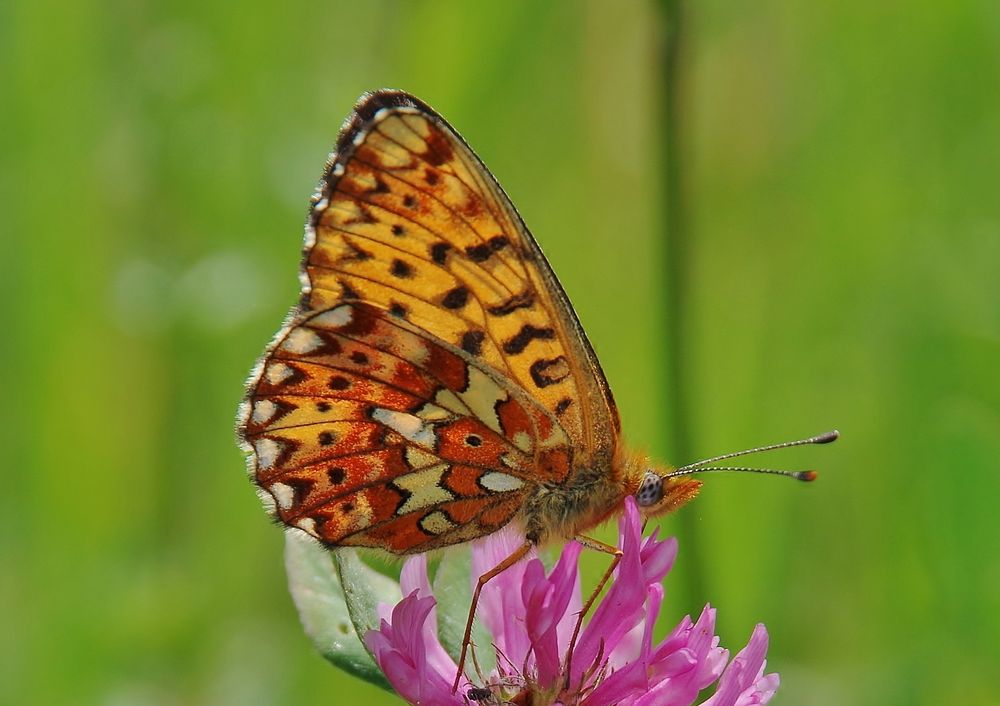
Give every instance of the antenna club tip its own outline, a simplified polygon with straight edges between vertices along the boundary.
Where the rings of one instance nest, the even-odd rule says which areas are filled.
[[[840,434],[839,430],[832,430],[819,435],[815,439],[814,443],[820,444],[824,444],[834,442],[839,438]]]
[[[807,471],[801,471],[793,473],[794,477],[799,480],[809,482],[814,481],[818,476],[818,472],[811,470]]]

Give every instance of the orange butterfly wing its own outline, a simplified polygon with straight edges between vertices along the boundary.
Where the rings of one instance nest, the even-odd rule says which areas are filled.
[[[563,291],[538,246],[492,175],[450,126],[421,101],[401,92],[381,91],[363,97],[343,130],[314,203],[307,228],[302,300],[253,375],[240,426],[254,476],[282,520],[332,544],[375,546],[402,553],[452,544],[493,532],[512,518],[535,482],[562,482],[574,466],[608,467],[619,437],[618,415],[602,371]]]
[[[372,305],[353,301],[304,318],[277,340],[260,373],[249,400],[243,435],[254,451],[256,481],[271,498],[278,518],[330,544],[372,546],[402,553],[449,545],[489,533],[505,525],[520,507],[525,492],[537,481],[561,482],[570,471],[565,436],[548,414],[512,387],[462,358],[458,351]]]

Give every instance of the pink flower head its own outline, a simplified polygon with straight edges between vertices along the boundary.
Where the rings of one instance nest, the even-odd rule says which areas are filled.
[[[767,634],[762,624],[756,627],[746,647],[730,662],[715,633],[715,610],[707,605],[695,622],[686,616],[664,640],[654,643],[653,630],[663,597],[662,581],[672,566],[677,553],[676,539],[658,540],[656,532],[643,539],[641,520],[633,498],[628,497],[619,526],[619,546],[623,554],[610,588],[579,635],[569,661],[566,652],[582,604],[577,563],[582,547],[573,541],[567,545],[550,573],[534,555],[498,575],[483,588],[478,607],[478,618],[489,632],[499,659],[491,674],[477,676],[478,685],[464,676],[457,693],[451,693],[457,666],[440,643],[436,632],[435,605],[423,556],[411,557],[404,566],[400,582],[404,597],[395,607],[382,606],[380,628],[368,632],[364,639],[392,686],[410,703],[425,706],[468,706],[470,689],[486,686],[501,701],[526,691],[532,694],[532,703],[590,706],[687,706],[696,702],[699,692],[717,681],[716,691],[703,706],[748,706],[768,703],[779,683],[778,674],[764,674]],[[473,545],[473,579],[499,563],[524,541],[507,529]]]

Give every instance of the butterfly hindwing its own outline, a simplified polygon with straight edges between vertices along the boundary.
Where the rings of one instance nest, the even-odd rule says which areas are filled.
[[[425,332],[367,303],[345,303],[301,320],[276,341],[250,394],[243,434],[256,455],[255,479],[284,523],[304,530],[329,544],[372,546],[403,554],[451,544],[493,532],[510,520],[535,482],[561,482],[569,471],[568,440],[549,414],[511,386]]]

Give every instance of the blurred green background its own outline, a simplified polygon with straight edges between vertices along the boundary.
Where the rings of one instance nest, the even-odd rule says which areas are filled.
[[[281,532],[265,521],[233,442],[233,420],[245,376],[298,293],[296,275],[305,207],[339,126],[362,90],[405,87],[435,106],[463,133],[508,190],[562,278],[610,377],[631,442],[675,462],[839,427],[841,443],[757,459],[783,467],[819,467],[822,480],[810,486],[753,476],[710,476],[700,499],[664,525],[682,544],[664,607],[671,622],[709,600],[719,609],[722,643],[738,650],[758,620],[771,630],[770,666],[783,676],[776,704],[999,704],[993,670],[1000,662],[1000,472],[1000,91],[1000,4],[987,0],[893,3],[718,0],[680,3],[680,25],[669,20],[676,7],[648,2],[96,2],[41,0],[0,4],[0,276],[5,403],[0,443],[8,452],[0,521],[0,703],[176,706],[182,704],[399,703],[324,663],[302,633],[284,583]]]

